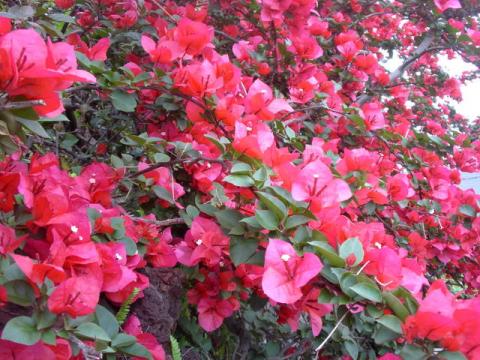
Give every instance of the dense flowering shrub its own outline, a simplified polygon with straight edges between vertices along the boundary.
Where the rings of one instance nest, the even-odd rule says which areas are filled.
[[[253,359],[480,359],[480,245],[479,196],[472,190],[460,189],[461,172],[480,172],[479,124],[456,113],[452,102],[461,100],[461,85],[478,76],[480,36],[479,24],[480,4],[475,0],[382,1],[298,0],[227,1],[95,0],[54,0],[26,7],[9,0],[0,13],[0,284],[1,359],[175,359],[184,358]],[[149,322],[142,318],[142,309],[159,306],[148,299],[163,293],[150,269],[168,270],[184,284],[179,306],[168,310],[176,325],[169,328],[170,343],[155,331],[169,326],[161,316]],[[477,69],[453,78],[441,68],[440,55],[471,63]],[[384,61],[395,54],[403,64],[389,72]],[[169,302],[165,294],[157,302]]]

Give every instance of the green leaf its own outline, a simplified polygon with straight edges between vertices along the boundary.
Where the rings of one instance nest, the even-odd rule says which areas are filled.
[[[4,285],[7,290],[7,295],[8,301],[18,305],[24,306],[28,306],[32,304],[35,300],[35,295],[33,290],[31,286],[24,281],[20,280],[10,281]]]
[[[1,337],[2,339],[26,345],[32,345],[39,341],[41,337],[41,333],[36,329],[36,325],[33,319],[29,317],[25,316],[20,316],[12,319],[8,321],[3,330]]]
[[[49,330],[45,331],[41,334],[41,340],[45,343],[51,345],[55,345],[56,343],[56,334],[54,330],[52,329],[47,329]]]
[[[242,175],[247,175],[251,173],[252,171],[252,169],[250,165],[246,163],[242,162],[235,162],[230,171],[231,174]]]
[[[375,285],[368,283],[363,283],[361,282],[351,287],[350,289],[362,297],[373,302],[381,302],[382,300],[382,295],[380,291]]]
[[[475,217],[476,215],[476,210],[471,206],[467,204],[464,204],[459,207],[459,212],[464,215],[472,217]]]
[[[118,335],[114,337],[111,343],[111,346],[116,348],[127,347],[131,345],[136,343],[136,338],[133,336],[122,333],[119,333]]]
[[[118,333],[119,329],[119,325],[115,315],[111,313],[108,309],[100,305],[97,305],[95,313],[95,316],[100,327],[105,330],[105,331],[111,339]]]
[[[171,346],[172,358],[174,360],[182,360],[181,352],[180,347],[177,340],[172,336],[170,334],[170,342]]]
[[[335,251],[327,242],[321,241],[311,241],[307,243],[313,246],[321,256],[327,260],[332,266],[337,267],[341,267],[341,268],[345,267],[345,262],[341,257],[337,255]]]
[[[243,216],[241,213],[235,210],[231,209],[225,209],[215,212],[215,216],[221,226],[225,229],[229,230],[239,225],[239,222],[242,220]]]
[[[36,324],[37,329],[39,330],[43,330],[50,327],[56,322],[57,318],[57,316],[47,310],[45,310],[41,312],[36,314],[36,316],[34,316]]]
[[[263,210],[257,209],[255,216],[256,219],[260,225],[266,229],[271,230],[275,230],[278,228],[279,222],[277,218],[273,212],[268,210]]]
[[[134,112],[136,108],[137,104],[137,100],[135,94],[129,93],[124,92],[119,90],[114,90],[110,95],[111,100],[113,105],[117,110],[125,112]]]
[[[423,351],[420,347],[414,345],[406,344],[402,349],[399,355],[403,358],[401,359],[416,360],[424,360],[428,358],[428,354]]]
[[[355,275],[354,275],[350,272],[344,272],[340,277],[340,286],[344,293],[350,297],[354,297],[357,293],[353,292],[352,287],[357,283],[357,279]]]
[[[224,181],[232,184],[239,187],[250,187],[254,185],[254,181],[251,177],[244,175],[229,175],[224,178]]]
[[[263,204],[269,209],[274,212],[274,213],[280,221],[281,221],[286,218],[287,214],[288,214],[288,210],[284,203],[274,196],[265,192],[262,192],[258,191],[256,193],[259,198],[261,203]]]
[[[390,330],[399,334],[403,334],[402,328],[402,324],[401,322],[396,316],[392,315],[385,315],[380,318],[375,320],[376,321]]]
[[[398,333],[394,332],[383,326],[379,326],[375,331],[373,335],[374,341],[377,344],[384,344],[393,340],[397,339],[400,335]],[[404,359],[408,359],[410,358],[406,358]]]
[[[359,346],[355,341],[351,340],[348,340],[344,342],[345,348],[350,356],[354,360],[355,360],[358,358],[359,350]]]
[[[87,322],[89,323],[84,323],[79,325],[74,331],[75,335],[80,337],[89,339],[102,341],[107,342],[111,341],[111,339],[104,329],[92,322]]]
[[[51,20],[67,23],[75,23],[75,18],[74,18],[71,16],[65,14],[59,13],[53,13],[47,15]]]
[[[237,237],[232,237],[230,244],[230,257],[233,262],[235,266],[237,266],[243,263],[248,263],[248,261],[256,252],[258,245],[257,240],[253,239],[245,239]]]
[[[409,315],[409,311],[396,296],[390,292],[383,292],[382,296],[387,304],[390,308],[395,314],[397,316],[402,320],[405,320]]]
[[[438,356],[440,359],[449,360],[467,360],[467,358],[460,352],[455,352],[443,351],[438,354]]]
[[[144,357],[150,360],[154,360],[153,359],[151,354],[143,345],[136,343],[129,346],[124,347],[120,347],[119,350],[123,353],[132,356]]]
[[[171,160],[169,156],[167,154],[163,153],[155,153],[154,155],[154,159],[155,163],[167,163]]]
[[[355,263],[352,265],[355,266],[362,262],[364,258],[364,252],[363,247],[361,243],[358,238],[354,237],[354,238],[347,239],[346,241],[341,244],[339,250],[339,254],[341,258],[346,259],[351,255],[353,254],[355,257]]]
[[[285,223],[285,229],[289,230],[305,224],[311,221],[312,221],[312,219],[308,217],[301,215],[294,215],[289,217],[288,217]]]
[[[157,197],[168,202],[168,203],[173,204],[175,203],[171,193],[164,188],[160,186],[154,186],[153,189],[154,192]]]
[[[38,121],[25,119],[23,118],[15,117],[15,120],[19,122],[34,134],[44,138],[50,138],[50,136],[43,127]]]

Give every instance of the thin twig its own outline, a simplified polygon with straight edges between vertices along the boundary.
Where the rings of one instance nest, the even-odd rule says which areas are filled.
[[[348,311],[344,313],[344,314],[339,320],[337,323],[324,340],[315,350],[317,354],[317,356],[322,349],[327,343],[344,320],[349,312]]]
[[[101,360],[102,356],[102,354],[91,347],[82,342],[82,341],[72,334],[69,334],[69,340],[76,345],[77,345],[83,354],[85,360]]]
[[[163,220],[156,220],[144,218],[136,217],[131,216],[132,220],[145,222],[146,223],[150,223],[159,226],[164,227],[173,225],[184,224],[185,220],[182,218],[175,218]]]
[[[19,109],[28,108],[34,106],[38,106],[45,105],[45,104],[44,100],[30,100],[28,101],[8,102],[2,105],[0,105],[0,110],[6,110]]]

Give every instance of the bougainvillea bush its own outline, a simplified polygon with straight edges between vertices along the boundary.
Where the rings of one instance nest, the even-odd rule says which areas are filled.
[[[480,2],[476,0],[235,0],[223,1],[104,0],[6,1],[0,5],[0,358],[21,360],[114,359],[419,359],[480,359],[480,195],[459,187],[462,172],[480,172],[479,124],[456,113],[454,104],[462,99],[461,87],[480,74]],[[460,59],[474,69],[452,78],[441,66],[447,59]],[[384,66],[393,57],[400,66]]]

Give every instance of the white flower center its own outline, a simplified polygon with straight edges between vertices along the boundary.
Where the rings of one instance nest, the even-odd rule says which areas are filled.
[[[73,225],[72,224],[71,229],[70,227],[72,233],[77,233],[79,229],[78,228],[77,226]]]
[[[286,262],[289,261],[290,257],[290,255],[286,254],[281,255],[281,260]]]
[[[117,261],[119,261],[123,259],[123,258],[119,253],[115,253],[115,257]]]
[[[96,183],[96,179],[94,178],[90,178],[89,181],[90,184],[95,184]]]
[[[195,242],[198,246],[202,244],[202,240],[200,239]]]
[[[378,242],[375,242],[374,245],[376,247],[379,249],[383,248],[382,247],[382,244]]]

